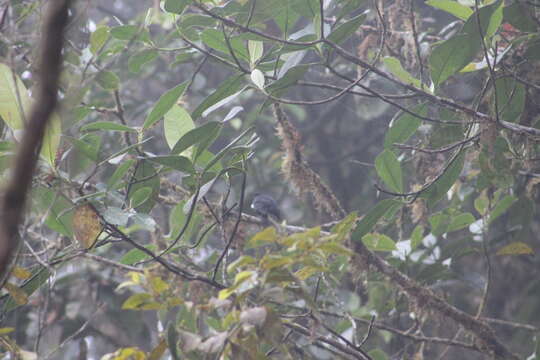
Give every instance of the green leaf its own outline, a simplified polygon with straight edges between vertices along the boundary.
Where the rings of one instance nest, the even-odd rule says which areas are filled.
[[[139,30],[138,26],[132,25],[120,25],[122,26],[117,26],[110,29],[110,35],[115,38],[121,40],[130,40],[134,38],[137,34]]]
[[[210,136],[213,136],[213,133],[222,125],[217,122],[212,122],[205,123],[205,124],[189,131],[180,138],[171,150],[171,154],[179,154],[190,147],[194,145],[203,141]]]
[[[81,127],[80,131],[91,131],[100,130],[119,131],[136,132],[136,130],[130,127],[120,124],[112,122],[106,121],[97,121],[99,122],[94,122]]]
[[[417,225],[413,231],[411,235],[411,250],[413,250],[417,248],[421,243],[423,239],[424,227],[420,225]]]
[[[200,37],[201,41],[211,48],[226,54],[230,54],[229,48],[227,45],[223,32],[219,30],[208,28],[203,31]],[[233,51],[235,56],[240,59],[249,62],[249,56],[247,50],[244,45],[243,41],[235,37],[229,37],[229,42]]]
[[[462,152],[452,163],[446,170],[444,174],[433,184],[431,185],[429,189],[420,196],[428,200],[428,205],[432,206],[445,196],[458,178],[463,168],[464,164],[464,153]]]
[[[478,213],[482,216],[483,216],[487,213],[489,206],[489,200],[487,196],[485,191],[483,191],[474,201],[474,206]]]
[[[206,135],[196,146],[196,150],[193,155],[193,160],[196,161],[199,156],[209,147],[213,144],[216,139],[218,138],[222,128],[222,124],[218,123],[221,126],[217,126],[211,129]]]
[[[381,154],[378,155],[375,161],[375,167],[378,174],[386,185],[394,192],[403,193],[403,187],[402,172],[401,168],[400,163],[397,158],[393,152],[388,150],[384,150]]]
[[[134,73],[139,73],[143,65],[147,64],[157,58],[158,54],[157,50],[153,49],[146,49],[142,51],[131,56],[128,61],[128,70]]]
[[[126,265],[132,265],[139,262],[150,258],[150,255],[148,255],[142,251],[138,249],[131,249],[120,258],[120,263]],[[152,244],[148,244],[150,245],[144,245],[144,247],[151,251],[153,251],[156,249],[156,245]]]
[[[244,75],[242,74],[240,75],[233,76],[222,82],[220,86],[209,96],[199,104],[199,106],[193,111],[192,116],[194,120],[200,117],[204,111],[213,106],[217,103],[240,91],[244,85],[243,81]]]
[[[337,234],[336,241],[341,242],[347,237],[357,221],[358,216],[356,212],[352,212],[346,217],[337,224],[332,227],[331,231],[333,234]]]
[[[504,198],[497,202],[497,203],[492,211],[491,211],[488,223],[489,224],[502,215],[518,200],[517,197],[510,195],[506,195]]]
[[[257,41],[249,40],[248,43],[248,47],[250,58],[250,63],[252,67],[253,68],[256,64],[258,60],[262,57],[263,53],[263,49],[264,49],[262,41]]]
[[[114,173],[110,177],[107,182],[107,188],[110,190],[114,190],[116,187],[118,183],[127,172],[132,165],[134,164],[135,160],[133,159],[128,159],[115,169]]]
[[[178,14],[182,14],[187,5],[191,4],[191,0],[166,0],[164,6],[164,10],[168,12]]]
[[[97,74],[96,79],[97,83],[104,89],[107,90],[117,90],[119,87],[120,80],[116,74],[110,71],[101,71]]]
[[[68,137],[65,138],[70,141],[77,150],[87,157],[95,162],[99,161],[98,160],[98,155],[101,143],[101,137],[95,134],[87,134],[79,139]]]
[[[24,121],[30,114],[32,101],[24,84],[20,79],[18,75],[13,73],[7,65],[0,63],[0,116],[10,129],[16,134],[24,129]],[[40,153],[50,166],[54,168],[57,151],[60,143],[61,129],[61,120],[57,113],[53,113],[49,121],[44,137]]]
[[[378,221],[380,219],[388,213],[404,205],[402,202],[391,199],[386,199],[381,201],[374,207],[358,222],[356,227],[352,235],[352,239],[356,241],[360,241],[362,237],[366,234],[371,231]]]
[[[375,233],[370,233],[362,236],[362,241],[366,246],[369,250],[376,251],[392,251],[396,250],[396,246],[394,241],[387,236],[383,234]]]
[[[50,272],[44,266],[40,266],[36,271],[32,271],[32,277],[28,280],[23,283],[20,287],[26,294],[28,297],[31,295],[45,283],[46,283],[50,276]],[[8,312],[13,310],[19,306],[13,297],[9,296],[3,296],[6,300],[2,302],[1,306],[3,311],[7,313]]]
[[[109,33],[109,28],[106,26],[100,26],[91,34],[90,39],[90,50],[92,54],[96,55],[101,49],[109,38],[110,34]]]
[[[474,58],[478,49],[477,45],[472,37],[468,35],[457,35],[447,40],[439,43],[438,43],[432,51],[429,61],[431,72],[431,77],[434,84],[436,86],[440,85],[450,77],[459,71],[472,61]]]
[[[467,227],[471,224],[476,221],[475,217],[470,213],[463,213],[453,218],[447,230],[449,232],[456,231]]]
[[[344,23],[339,25],[327,36],[327,40],[337,44],[341,43],[345,40],[350,36],[356,32],[359,27],[364,21],[367,15],[363,13],[349,20]]]
[[[143,187],[138,189],[130,194],[130,198],[131,204],[129,205],[133,208],[135,208],[141,205],[148,200],[152,193],[152,188],[150,187]]]
[[[40,217],[46,216],[45,223],[49,228],[65,236],[72,238],[73,236],[72,221],[74,208],[72,202],[67,200],[64,196],[58,194],[55,190],[43,187],[44,186],[37,186],[32,191],[31,202],[32,200],[32,210],[38,213]]]
[[[420,118],[405,112],[399,112],[391,122],[390,127],[385,136],[384,143],[384,149],[391,149],[394,143],[404,143],[415,133],[422,122]],[[422,116],[427,116],[427,107],[424,103],[411,108],[411,111]]]
[[[137,212],[148,213],[153,207],[159,192],[160,184],[159,177],[153,165],[149,161],[141,160],[133,176],[131,188],[130,186],[128,196],[130,199],[134,193],[141,188],[148,187],[152,189],[152,192],[145,202],[139,205],[135,209]]]
[[[191,160],[184,156],[180,156],[175,155],[171,156],[158,156],[146,158],[153,162],[158,163],[182,172],[194,174],[195,170]]]
[[[421,88],[421,84],[420,80],[415,78],[407,71],[403,68],[400,62],[397,58],[388,56],[383,58],[383,61],[388,69],[389,69],[391,73],[404,83],[412,85],[418,88]]]
[[[270,84],[266,87],[266,91],[273,95],[277,95],[281,93],[278,91],[285,89],[298,82],[298,80],[302,79],[306,71],[309,69],[310,65],[299,65],[288,69],[284,75],[277,80]]]
[[[444,11],[453,15],[458,18],[462,20],[466,20],[473,14],[473,10],[466,6],[459,3],[460,2],[449,0],[427,0],[426,4]]]
[[[164,132],[165,138],[170,149],[172,149],[179,139],[189,131],[195,128],[195,125],[191,117],[187,111],[183,108],[175,104],[164,116]]]
[[[499,116],[502,120],[510,122],[518,123],[525,107],[526,93],[525,86],[511,77],[506,77],[502,78],[498,78],[495,82],[496,89],[497,107],[499,112]],[[493,105],[493,110],[495,110],[494,103]]]
[[[186,81],[167,91],[163,94],[155,104],[146,119],[143,126],[143,130],[146,130],[152,126],[166,114],[183,94],[190,82]]]

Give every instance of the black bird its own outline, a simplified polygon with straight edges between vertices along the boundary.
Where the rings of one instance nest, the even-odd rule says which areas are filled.
[[[278,221],[281,221],[281,214],[277,204],[275,200],[271,196],[264,194],[259,193],[255,193],[251,204],[251,208],[254,209],[257,214],[262,218],[264,222],[268,222],[268,216],[270,216]]]

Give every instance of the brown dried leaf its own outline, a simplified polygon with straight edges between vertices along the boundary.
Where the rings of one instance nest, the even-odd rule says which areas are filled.
[[[73,218],[73,227],[75,238],[83,248],[90,249],[95,243],[102,230],[102,226],[99,217],[93,208],[88,204],[86,204],[78,207],[75,211]]]

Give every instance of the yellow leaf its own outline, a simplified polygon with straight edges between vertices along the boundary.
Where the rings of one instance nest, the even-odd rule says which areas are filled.
[[[278,238],[276,230],[274,227],[268,227],[260,232],[254,235],[246,244],[245,248],[255,248],[267,244],[276,242]]]
[[[153,291],[159,294],[169,289],[169,285],[159,277],[157,276],[154,276],[150,277],[149,282],[151,286]]]
[[[28,300],[28,297],[26,293],[22,289],[11,283],[6,283],[4,287],[15,301],[18,305],[23,305],[27,304]]]
[[[102,226],[99,217],[93,208],[88,203],[77,208],[73,216],[73,229],[75,238],[83,248],[90,249],[95,243],[102,230]]]
[[[534,254],[534,252],[532,248],[528,245],[522,242],[517,241],[519,242],[513,242],[505,246],[498,250],[496,254],[499,255],[530,255]]]
[[[155,301],[152,295],[147,293],[138,293],[129,297],[122,305],[122,309],[141,310],[157,310],[162,308],[161,304]]]
[[[12,271],[12,275],[19,279],[24,280],[29,279],[32,275],[33,274],[29,271],[21,267],[17,266],[15,266]]]
[[[2,336],[12,332],[16,329],[11,327],[10,327],[6,327],[4,328],[0,328],[0,336]]]
[[[157,360],[161,359],[164,353],[167,349],[167,343],[165,339],[161,339],[161,340],[157,346],[152,350],[148,357],[148,360]]]

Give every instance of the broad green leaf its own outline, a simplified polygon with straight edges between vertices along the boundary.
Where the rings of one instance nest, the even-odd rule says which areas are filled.
[[[263,53],[263,42],[259,41],[248,40],[248,47],[250,58],[250,63],[252,67],[253,68],[256,64],[258,60],[262,57]]]
[[[187,157],[183,156],[174,155],[172,156],[157,156],[148,158],[148,160],[161,164],[182,172],[191,173],[195,173],[195,170],[191,161]]]
[[[387,236],[383,234],[375,233],[370,233],[362,236],[362,241],[366,246],[369,249],[373,251],[391,251],[396,250],[396,246],[394,241]]]
[[[450,225],[449,225],[447,230],[448,232],[460,230],[467,227],[471,224],[476,221],[475,217],[470,213],[462,213],[464,214],[460,214],[452,219]]]
[[[195,128],[195,125],[191,117],[187,111],[183,108],[175,104],[164,116],[164,132],[165,138],[170,149],[172,149],[181,137],[191,130]]]
[[[16,137],[20,131],[24,129],[24,121],[27,120],[30,114],[32,101],[25,86],[17,74],[12,73],[11,69],[7,65],[0,63],[0,116],[10,129],[15,133]],[[57,113],[53,113],[46,129],[40,154],[47,162],[50,166],[54,168],[57,151],[60,143],[61,129],[61,121]],[[18,100],[20,98],[20,106]]]
[[[483,191],[474,201],[474,206],[477,212],[482,216],[486,215],[489,208],[489,200],[487,196],[486,191]]]
[[[97,82],[103,89],[108,90],[116,90],[118,89],[120,84],[120,80],[118,76],[114,73],[110,71],[103,70],[98,73],[96,77]]]
[[[92,54],[96,55],[102,48],[105,44],[109,37],[110,36],[109,29],[107,26],[99,26],[90,36],[90,50]]]
[[[148,213],[153,207],[159,192],[160,184],[159,177],[153,165],[148,161],[142,159],[138,165],[132,179],[131,180],[132,184],[129,189],[128,197],[130,198],[138,190],[142,188],[148,187],[152,189],[151,196],[149,196],[145,202],[135,208],[136,212]]]
[[[337,234],[336,241],[339,242],[343,241],[348,235],[357,222],[358,216],[356,212],[352,212],[346,217],[337,224],[331,228],[332,233]]]
[[[399,160],[396,157],[392,151],[388,150],[384,150],[381,154],[378,155],[375,161],[375,167],[378,174],[386,185],[394,192],[403,193],[403,187],[402,172]]]
[[[203,142],[207,138],[213,134],[218,127],[222,126],[218,123],[212,121],[198,127],[189,131],[182,136],[176,143],[171,151],[171,154],[180,154],[185,150],[198,143]]]
[[[151,257],[139,249],[133,248],[121,257],[120,262],[121,264],[128,265],[132,265],[136,263],[150,258]],[[144,247],[153,252],[155,250],[156,246],[155,244],[149,244],[144,246]]]
[[[128,68],[131,72],[135,73],[139,73],[143,65],[147,64],[157,58],[158,54],[157,50],[153,49],[146,49],[133,55],[129,58],[128,63]]]
[[[68,137],[66,137],[78,151],[96,163],[98,160],[98,155],[101,143],[101,137],[95,134],[87,134],[79,139]]]
[[[350,36],[356,32],[359,27],[364,21],[366,17],[366,13],[363,13],[339,25],[327,36],[327,40],[337,44],[341,43],[345,40]]]
[[[50,273],[44,266],[40,266],[36,271],[32,271],[32,277],[28,280],[23,283],[20,287],[26,294],[28,296],[32,295],[39,288],[49,279]],[[1,298],[6,299],[1,303],[1,307],[4,312],[8,312],[13,310],[19,306],[13,297],[5,295]]]
[[[403,68],[400,62],[397,58],[388,56],[383,58],[384,63],[391,73],[404,83],[412,85],[417,88],[421,88],[421,84],[420,80],[415,78],[407,71]]]
[[[502,78],[498,78],[495,82],[497,103],[497,108],[499,112],[499,116],[502,120],[510,122],[518,123],[525,107],[526,93],[525,86],[511,77],[506,77]],[[495,110],[494,104],[492,104],[492,109]]]
[[[428,199],[428,205],[432,206],[445,196],[458,178],[463,168],[464,164],[464,153],[462,152],[452,163],[446,170],[443,175],[422,194],[421,193],[421,197]]]
[[[364,235],[371,231],[378,221],[380,219],[388,213],[404,205],[402,202],[392,199],[386,199],[381,201],[376,205],[358,222],[356,227],[352,235],[352,239],[356,241],[360,241]]]
[[[266,91],[271,94],[276,96],[280,94],[280,91],[286,89],[297,82],[298,80],[302,79],[305,73],[309,69],[309,65],[300,65],[291,68],[278,80],[270,84],[266,87]]]
[[[473,14],[473,10],[466,6],[459,3],[459,2],[451,0],[427,0],[426,4],[444,11],[453,15],[458,18],[462,20],[466,20]]]
[[[408,113],[403,112],[399,112],[393,120],[391,121],[389,129],[386,133],[384,141],[384,149],[391,149],[394,143],[404,143],[415,133],[423,121],[421,119]],[[420,104],[411,109],[411,111],[422,116],[427,116],[427,106],[424,104]]]
[[[32,191],[31,202],[32,200],[32,205],[31,209],[37,213],[41,218],[45,218],[45,224],[51,229],[63,235],[71,238],[73,235],[72,221],[74,208],[72,202],[68,200],[63,196],[58,194],[52,189],[46,188],[42,186],[37,186]]]
[[[219,30],[215,29],[208,28],[202,32],[200,37],[203,43],[212,48],[223,53],[231,55],[225,39],[223,32]],[[229,38],[229,42],[233,51],[235,56],[239,59],[249,62],[249,55],[243,41],[235,37],[231,36]]]
[[[240,75],[233,76],[221,83],[221,84],[213,93],[204,100],[199,105],[193,112],[192,115],[193,119],[199,118],[202,114],[206,110],[222,100],[227,98],[234,94],[239,92],[244,86],[244,80],[243,82],[244,75],[242,74]]]
[[[141,205],[148,200],[152,193],[152,188],[150,187],[143,187],[138,189],[130,194],[130,201],[131,201],[130,205],[133,209]]]
[[[488,223],[491,223],[496,219],[502,215],[518,200],[517,197],[510,195],[506,195],[505,197],[498,201],[493,210],[491,211]]]
[[[451,76],[458,72],[473,60],[479,48],[472,37],[468,35],[457,35],[447,40],[439,43],[438,43],[433,50],[429,59],[432,80],[435,86],[442,84],[445,81]]]
[[[109,190],[113,190],[117,188],[118,183],[123,177],[134,163],[136,161],[133,159],[129,159],[125,161],[115,169],[114,173],[109,178],[107,181],[107,187]]]
[[[95,122],[82,126],[79,131],[91,131],[100,130],[119,131],[136,132],[136,130],[128,126],[127,126],[113,122],[105,121],[97,121],[99,122]]]
[[[110,30],[110,35],[115,38],[121,40],[130,40],[134,38],[137,34],[139,30],[138,26],[132,25],[119,25],[121,26],[112,27]]]
[[[411,235],[411,250],[413,250],[417,248],[421,243],[423,239],[424,228],[420,225],[417,225],[413,231]]]
[[[156,123],[158,121],[175,105],[177,101],[183,94],[186,89],[189,82],[186,81],[167,91],[163,94],[155,104],[144,122],[143,129],[146,130]]]
[[[460,33],[461,34],[465,34],[471,36],[471,40],[479,50],[481,47],[481,38],[478,25],[478,18],[479,16],[482,30],[482,35],[487,39],[494,35],[502,22],[503,14],[503,0],[497,0],[492,3],[478,9],[478,17],[475,13],[469,17],[465,23]]]
[[[192,157],[193,161],[196,161],[199,156],[209,147],[210,147],[219,136],[219,133],[220,135],[222,129],[222,125],[218,123],[221,126],[217,126],[211,129],[202,140],[203,141],[198,142],[196,146],[196,151],[194,152]]]
[[[172,13],[178,14],[182,14],[187,5],[191,4],[191,0],[166,0],[164,6],[165,11]]]

